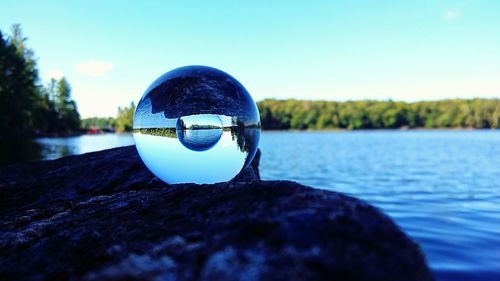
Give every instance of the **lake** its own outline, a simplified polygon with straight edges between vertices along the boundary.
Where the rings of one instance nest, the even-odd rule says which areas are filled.
[[[367,201],[386,212],[416,241],[420,244],[438,280],[500,280],[500,131],[366,131],[344,132],[264,132],[261,136],[260,147],[262,151],[260,170],[262,178],[266,180],[284,179],[293,180],[312,187],[343,192]],[[114,147],[133,144],[132,135],[91,135],[68,138],[42,138],[23,149],[23,160],[40,158],[49,159]],[[17,143],[3,148],[2,161],[6,162],[8,157],[17,157],[13,151],[17,151],[26,144]]]
[[[343,192],[365,200],[385,211],[412,237],[420,244],[438,280],[500,280],[500,131],[357,131],[353,132],[265,132],[261,138],[262,158],[260,168],[263,179],[289,179],[314,187]]]

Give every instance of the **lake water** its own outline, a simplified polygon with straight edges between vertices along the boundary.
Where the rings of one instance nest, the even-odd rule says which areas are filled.
[[[39,160],[49,160],[71,155],[80,154],[112,148],[121,146],[125,146],[135,144],[131,134],[102,134],[100,135],[85,135],[72,137],[58,138],[39,138],[34,141],[28,140],[9,142],[0,142],[0,167],[8,164],[20,162]]]
[[[283,132],[265,132],[261,138],[262,159],[260,172],[264,179],[289,179],[314,187],[343,192],[365,200],[385,211],[412,237],[420,244],[438,280],[500,280],[500,131],[381,131],[357,132]]]
[[[416,241],[420,244],[438,280],[500,280],[500,131],[366,131],[344,132],[264,132],[261,136],[260,147],[262,151],[260,170],[262,178],[266,180],[283,179],[293,180],[313,187],[343,192],[365,200],[385,211]],[[25,159],[42,158],[51,159],[65,155],[77,154],[114,147],[133,144],[133,136],[111,134],[68,138],[39,139],[34,146],[25,149]],[[31,151],[36,151],[38,155],[29,157]],[[19,143],[13,149],[21,147]]]

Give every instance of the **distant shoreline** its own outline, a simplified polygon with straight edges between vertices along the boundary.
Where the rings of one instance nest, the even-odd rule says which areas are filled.
[[[345,129],[341,128],[337,129],[310,129],[300,130],[296,129],[274,130],[261,130],[267,132],[346,132],[369,131],[495,131],[500,129],[494,128],[449,128],[443,127],[445,128],[394,128],[360,129]]]
[[[372,129],[351,129],[353,130],[339,128],[341,129],[311,129],[299,130],[295,129],[273,130],[260,130],[263,132],[303,132],[361,132],[393,131],[394,132],[417,131],[477,131],[495,131],[500,130],[495,128],[484,128],[480,129],[476,128],[394,128]],[[62,138],[84,136],[95,136],[109,134],[132,134],[132,131],[127,131],[125,132],[109,132],[93,134],[94,133],[81,133],[59,134],[46,134],[34,136],[33,138]]]

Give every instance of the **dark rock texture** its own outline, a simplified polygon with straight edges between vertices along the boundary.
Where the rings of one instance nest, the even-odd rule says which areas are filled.
[[[385,215],[362,201],[338,193],[314,189],[287,181],[260,181],[258,174],[258,154],[252,166],[231,182],[212,185],[183,184],[170,186],[159,181],[143,165],[132,146],[55,160],[9,166],[0,170],[0,280],[284,280],[432,280],[431,274],[418,247]]]

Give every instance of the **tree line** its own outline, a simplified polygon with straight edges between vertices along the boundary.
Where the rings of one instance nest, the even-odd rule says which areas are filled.
[[[376,101],[372,100],[339,102],[329,101],[282,100],[268,99],[257,103],[260,113],[262,129],[283,130],[363,129],[428,128],[500,128],[500,99],[495,99],[451,99],[447,100],[414,102]],[[40,81],[34,53],[27,45],[27,39],[22,33],[20,25],[13,25],[10,35],[4,35],[0,29],[0,109],[0,138],[27,137],[47,134],[56,135],[72,133],[93,127],[104,128],[112,128],[118,131],[131,131],[135,104],[119,108],[116,118],[109,117],[103,118],[97,117],[80,120],[76,102],[71,97],[71,87],[66,78],[52,79],[44,85]]]
[[[474,128],[478,129],[489,128],[500,128],[500,99],[450,99],[446,100],[413,102],[377,101],[372,100],[339,102],[329,101],[279,100],[268,99],[257,103],[260,113],[262,128],[273,130],[285,130],[292,129],[301,130],[346,129],[350,130],[359,129],[385,129],[408,128]]]
[[[257,103],[260,113],[262,130],[318,130],[341,129],[353,130],[360,129],[441,128],[472,128],[479,129],[500,128],[500,99],[453,99],[433,101],[425,101],[409,103],[405,102],[383,101],[353,101],[341,102],[327,101],[283,100],[267,99]],[[95,117],[82,120],[82,127],[87,129],[92,127],[105,128],[114,128],[118,131],[131,131],[135,106],[132,102],[128,107],[119,108],[118,118],[101,118]]]
[[[119,107],[118,112],[116,118],[110,117],[96,117],[86,118],[81,120],[81,129],[87,130],[93,128],[107,129],[111,129],[115,130],[119,132],[128,132],[132,131],[133,126],[133,115],[135,111],[135,105],[132,101],[129,106]]]
[[[105,118],[95,117],[81,120],[76,103],[71,96],[71,86],[65,77],[58,79],[51,79],[44,85],[39,76],[34,51],[27,46],[27,39],[23,34],[19,23],[12,26],[10,34],[6,36],[0,29],[0,109],[0,139],[14,139],[44,135],[63,135],[79,133],[91,127],[106,128],[112,128],[118,131],[130,131],[132,127],[132,120],[135,109],[134,103],[124,107],[119,107],[116,118],[111,117]]]
[[[75,101],[71,97],[71,88],[68,82],[64,77],[58,80],[52,78],[47,85],[43,85],[40,80],[33,50],[27,47],[27,38],[23,36],[20,25],[12,25],[11,34],[6,36],[0,31],[0,109],[0,138],[14,138],[32,136],[44,134],[69,133],[78,130],[80,126],[80,118]]]

